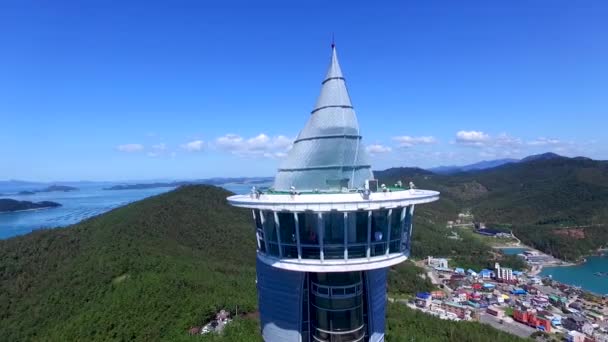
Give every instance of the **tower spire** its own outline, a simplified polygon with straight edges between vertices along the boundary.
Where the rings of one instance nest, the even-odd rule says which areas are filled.
[[[367,179],[374,179],[366,151],[362,146],[358,123],[338,60],[335,45],[332,41],[332,52],[330,64],[325,77],[321,84],[321,90],[308,122],[299,134],[287,156],[283,161],[275,179],[274,188],[278,190],[285,190],[294,187],[299,190],[327,190],[358,189],[363,188]]]
[[[340,66],[338,59],[337,52],[337,50],[334,43],[332,43],[332,54],[329,68],[328,69],[325,79],[323,82],[323,84],[329,80],[332,79],[340,79],[342,80],[341,85],[345,87],[344,79]]]

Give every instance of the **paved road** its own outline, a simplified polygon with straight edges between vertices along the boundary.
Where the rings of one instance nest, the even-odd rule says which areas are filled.
[[[497,329],[501,330],[520,337],[528,337],[536,330],[528,326],[516,322],[509,318],[505,318],[504,323],[500,324],[500,320],[493,316],[484,312],[479,314],[479,320],[481,323],[488,324],[492,326]]]

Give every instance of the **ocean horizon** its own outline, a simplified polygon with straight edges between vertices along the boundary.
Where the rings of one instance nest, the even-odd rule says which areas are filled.
[[[144,189],[112,190],[104,190],[107,186],[116,185],[111,183],[92,183],[88,184],[81,184],[76,191],[62,192],[39,192],[29,195],[18,195],[18,191],[28,191],[34,189],[30,184],[20,188],[11,189],[12,194],[6,194],[0,197],[32,202],[49,201],[60,203],[61,207],[22,211],[0,213],[0,239],[5,239],[29,233],[35,230],[56,228],[68,226],[128,204],[137,201],[173,190],[176,187],[164,187]],[[252,185],[246,184],[227,183],[220,186],[235,193],[247,193]]]

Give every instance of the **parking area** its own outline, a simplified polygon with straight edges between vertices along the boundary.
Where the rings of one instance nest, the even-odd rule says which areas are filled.
[[[479,312],[479,322],[490,325],[497,329],[501,330],[520,337],[528,337],[537,330],[528,326],[513,321],[511,318],[507,317],[504,318],[503,323],[500,323],[501,319],[484,312]]]

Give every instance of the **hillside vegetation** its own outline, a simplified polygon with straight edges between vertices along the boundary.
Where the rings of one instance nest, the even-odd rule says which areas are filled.
[[[436,208],[442,213],[450,213],[452,219],[454,210],[471,209],[477,220],[493,224],[502,224],[510,227],[522,241],[561,258],[568,260],[575,260],[606,244],[608,240],[608,162],[591,160],[587,158],[570,158],[547,154],[530,158],[518,163],[511,163],[492,169],[448,175],[439,175],[417,169],[391,169],[376,173],[378,178],[389,184],[398,180],[413,180],[418,187],[441,191],[441,198]],[[583,234],[573,235],[569,229],[582,229]]]
[[[243,342],[260,341],[255,282],[255,249],[250,212],[228,206],[225,198],[231,194],[223,189],[210,186],[186,186],[171,192],[140,201],[66,228],[36,231],[27,235],[0,241],[0,336],[7,341],[236,341]],[[467,335],[457,333],[458,325],[415,313],[399,304],[389,306],[386,340],[399,341],[412,335],[415,341],[479,341],[478,336],[491,336],[495,342],[520,340],[487,326],[467,324],[462,326]],[[430,282],[420,277],[421,270],[409,262],[398,266],[389,273],[389,288],[390,294],[402,295],[432,289]],[[189,336],[186,330],[209,320],[217,310],[224,308],[233,311],[238,304],[239,313],[249,313],[232,323],[223,335]],[[434,213],[433,207],[419,218],[426,223]]]
[[[230,193],[222,189],[208,186],[187,187],[126,206],[67,228],[40,231],[0,242],[0,336],[7,341],[37,340],[42,341],[140,340],[183,339],[188,328],[210,318],[218,309],[239,307],[241,311],[256,311],[255,264],[255,251],[249,212],[227,206],[225,199]]]

